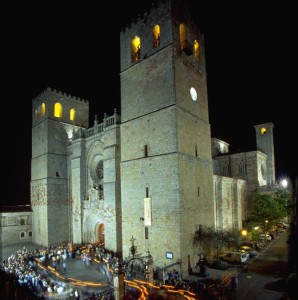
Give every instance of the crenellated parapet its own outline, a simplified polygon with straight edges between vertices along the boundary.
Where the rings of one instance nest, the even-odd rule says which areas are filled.
[[[83,127],[88,129],[89,123],[89,101],[68,94],[48,87],[35,98],[33,99],[32,104],[32,114],[33,126],[46,119],[50,119],[59,121],[64,123]]]
[[[198,71],[203,75],[206,76],[204,51],[205,47],[204,37],[199,27],[198,18],[195,14],[197,4],[189,3],[192,1],[180,0],[161,0],[152,2],[150,7],[143,7],[143,11],[133,18],[130,23],[123,27],[120,36],[120,71],[124,72],[134,65],[142,62],[148,59],[153,55],[157,53],[165,53],[167,48],[173,48],[166,55],[173,55],[176,57],[182,57],[184,64],[188,65]]]
[[[48,87],[43,91],[42,91],[39,95],[32,100],[35,101],[33,100],[38,100],[41,98],[46,97],[50,95],[52,96],[54,95],[58,98],[60,99],[63,98],[74,101],[78,101],[86,103],[90,103],[88,102],[90,101],[82,99],[66,93],[61,91],[59,91],[53,88],[49,87]]]

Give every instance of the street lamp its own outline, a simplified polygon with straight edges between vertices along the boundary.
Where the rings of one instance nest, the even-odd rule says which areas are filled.
[[[288,186],[288,180],[286,179],[284,179],[281,181],[281,185],[283,188],[287,188]]]
[[[268,225],[269,221],[267,220],[265,220],[265,234],[267,234],[268,229]]]
[[[247,230],[244,229],[241,231],[242,239],[246,239],[248,234]]]

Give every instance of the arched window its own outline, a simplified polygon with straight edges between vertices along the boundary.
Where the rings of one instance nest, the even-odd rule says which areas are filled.
[[[21,239],[25,239],[26,238],[26,234],[23,230],[21,233],[20,231],[20,237]]]
[[[152,31],[153,39],[153,48],[155,48],[159,47],[160,43],[160,27],[159,25],[155,25],[153,28],[153,33]]]
[[[41,117],[45,117],[46,110],[46,106],[45,103],[42,103],[41,106]]]
[[[140,54],[141,49],[141,45],[140,38],[136,36],[132,41],[131,46],[131,52],[132,62],[135,62],[139,60],[141,56],[141,52]]]
[[[179,32],[180,46],[180,50],[183,50],[187,48],[187,35],[185,25],[181,23],[179,26]]]
[[[74,108],[70,109],[70,120],[73,121],[74,121],[76,116],[76,112]]]
[[[228,163],[226,161],[223,166],[223,176],[229,176],[230,171],[229,173],[229,171],[230,167]]]
[[[28,234],[29,237],[32,237],[32,231],[29,231]]]
[[[199,60],[199,54],[200,46],[198,41],[196,40],[194,40],[193,50],[194,56],[194,57],[198,62]]]
[[[54,116],[58,118],[61,118],[62,116],[63,109],[61,103],[57,102],[56,104],[55,102],[54,111]]]
[[[36,121],[38,118],[38,109],[35,109],[34,112],[34,120]]]
[[[246,164],[242,159],[241,162],[239,164],[239,174],[241,175],[245,175],[246,173]]]

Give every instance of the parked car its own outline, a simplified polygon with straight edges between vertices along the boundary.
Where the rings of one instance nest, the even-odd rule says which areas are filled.
[[[260,234],[260,238],[261,240],[265,240],[269,242],[272,240],[272,236],[268,234]]]
[[[247,253],[232,251],[234,252],[230,252],[220,257],[223,260],[228,262],[237,263],[243,263],[247,262],[249,258],[249,254]]]
[[[278,228],[287,229],[290,227],[289,224],[288,224],[284,222],[281,222],[277,224],[277,226]]]
[[[257,242],[253,241],[245,241],[241,243],[241,246],[248,246],[258,251],[259,251],[263,248],[261,244]]]
[[[243,245],[243,246],[240,247],[240,249],[246,251],[249,255],[249,257],[254,257],[258,255],[258,251],[253,248],[252,247]]]

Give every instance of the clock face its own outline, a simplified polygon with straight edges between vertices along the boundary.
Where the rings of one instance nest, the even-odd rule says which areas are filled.
[[[197,93],[195,89],[196,88],[191,87],[190,90],[190,94],[193,101],[196,101],[197,99]]]

